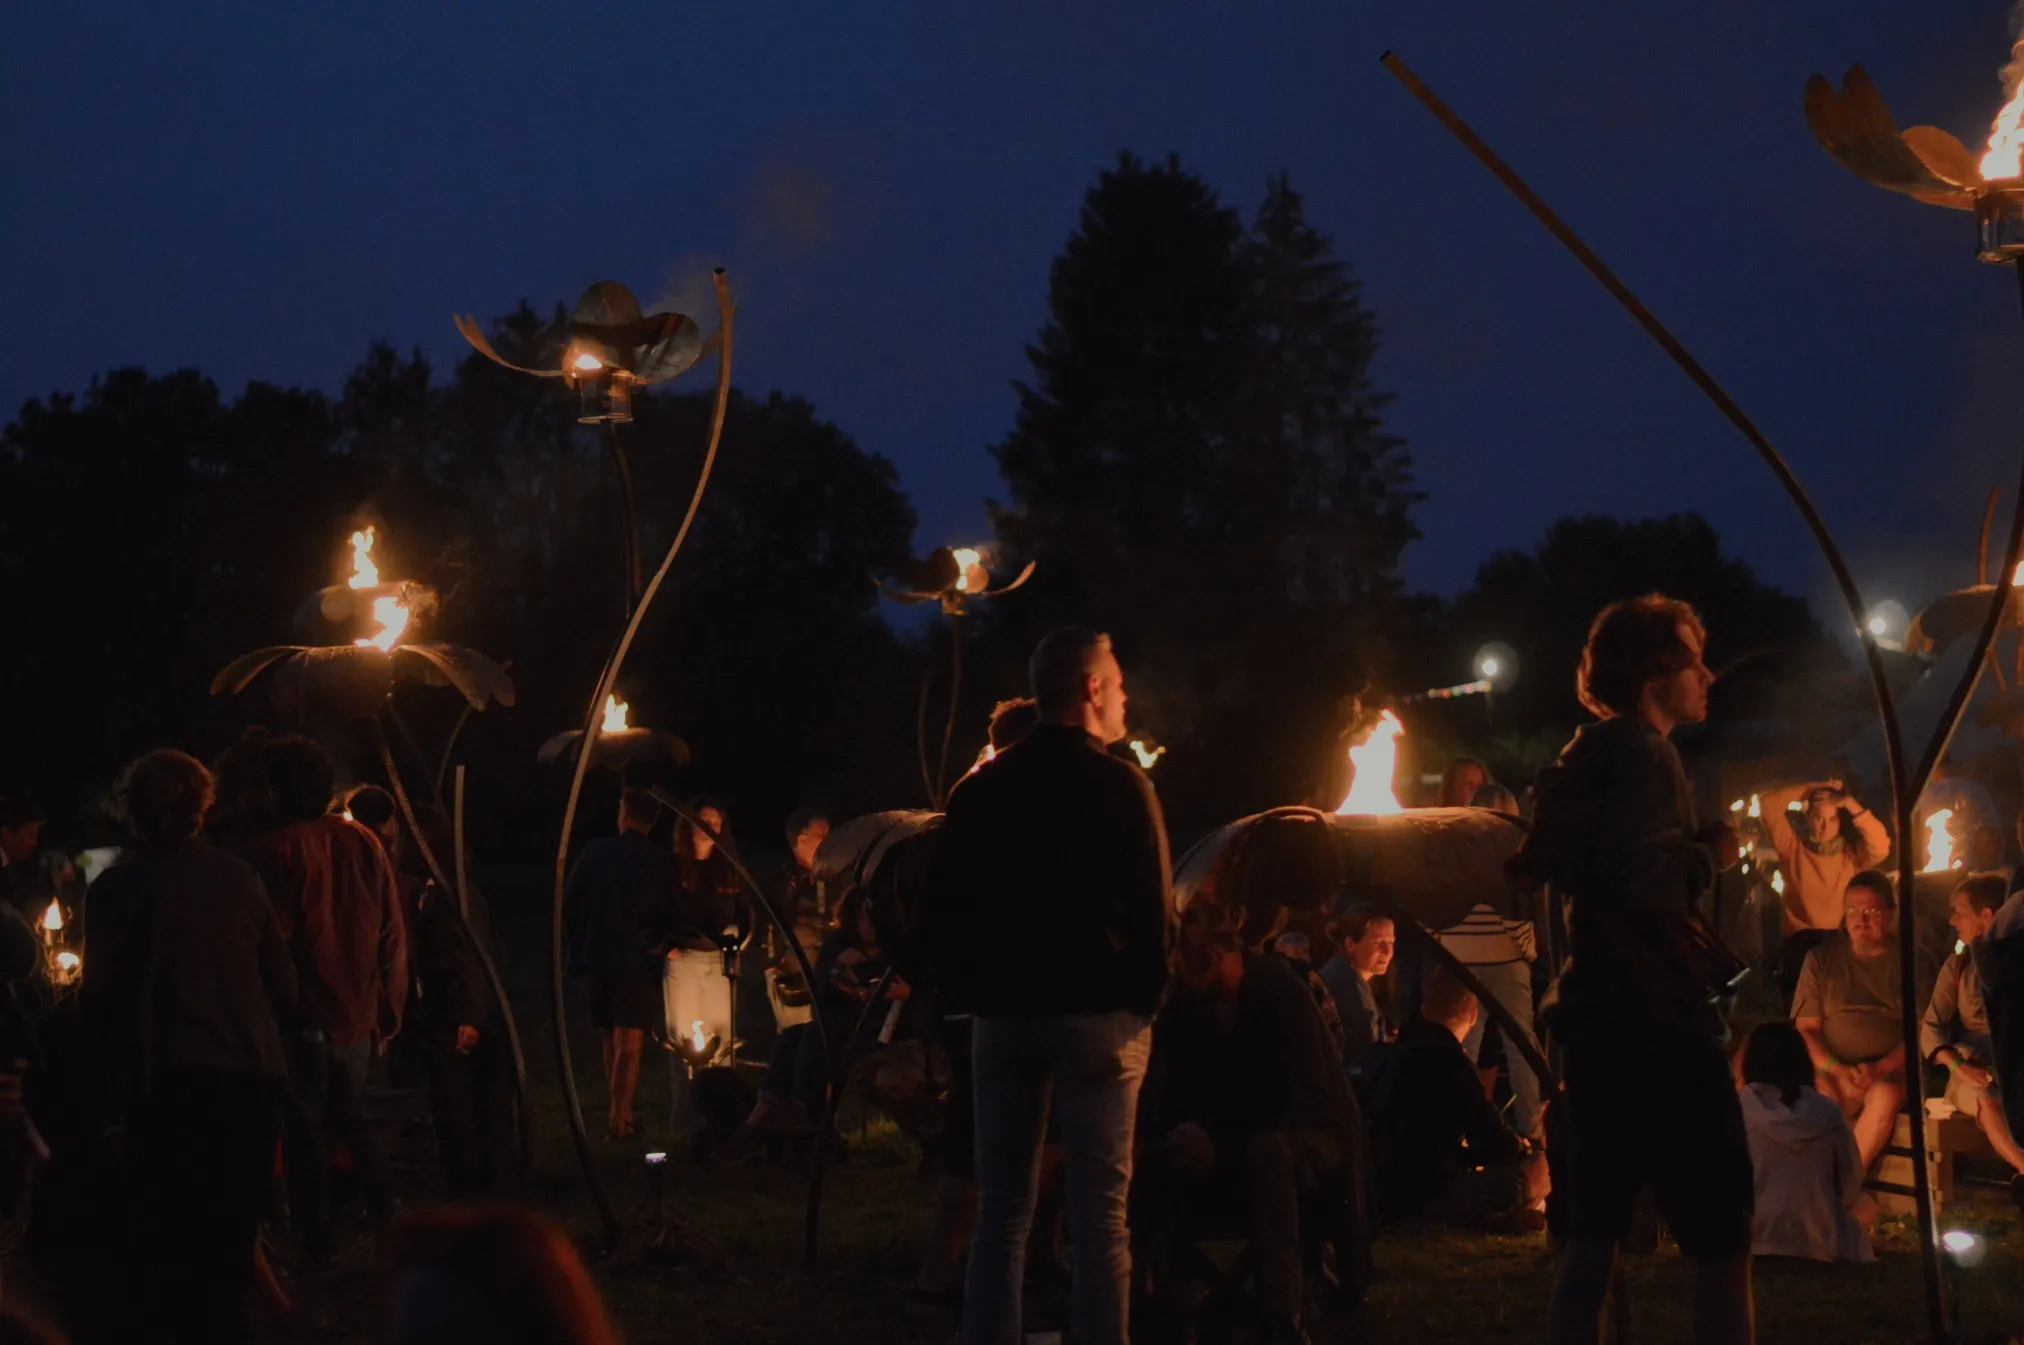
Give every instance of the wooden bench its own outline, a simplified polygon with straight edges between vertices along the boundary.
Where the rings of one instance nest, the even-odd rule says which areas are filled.
[[[1975,1119],[1955,1112],[1943,1118],[1925,1117],[1925,1138],[1929,1179],[1937,1213],[1955,1200],[1955,1162],[1957,1155],[1979,1153],[1989,1146]],[[1906,1215],[1916,1213],[1910,1114],[1899,1114],[1893,1136],[1864,1188],[1875,1194],[1881,1214]]]

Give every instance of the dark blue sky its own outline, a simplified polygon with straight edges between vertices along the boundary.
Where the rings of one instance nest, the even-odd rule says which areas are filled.
[[[707,266],[728,264],[740,295],[739,385],[795,391],[898,466],[921,514],[923,545],[976,536],[995,477],[985,450],[1009,426],[1024,343],[1043,321],[1046,274],[1093,173],[1119,150],[1179,154],[1248,211],[1282,167],[1358,271],[1387,334],[1379,371],[1426,493],[1408,579],[1453,592],[1493,547],[1526,544],[1564,512],[1703,510],[1733,548],[1775,580],[1821,599],[1825,580],[1791,511],[1744,444],[1583,273],[1375,63],[1394,47],[1531,180],[1731,387],[1808,480],[1876,596],[1916,597],[1966,577],[1983,494],[2024,452],[2024,336],[2011,277],[1972,261],[1972,219],[1869,189],[1820,154],[1799,115],[1804,77],[1864,61],[1904,124],[1930,120],[1980,144],[2009,42],[2002,3],[1424,4],[870,4],[169,6],[78,2],[13,13],[0,93],[0,171],[13,188],[0,220],[0,407],[84,382],[111,365],[199,366],[233,396],[251,377],[335,389],[374,337],[420,347],[442,366],[462,353],[449,314],[499,315],[524,296],[544,306],[609,276],[652,298],[700,295]]]

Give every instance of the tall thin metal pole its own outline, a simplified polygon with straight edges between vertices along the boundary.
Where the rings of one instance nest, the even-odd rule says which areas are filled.
[[[583,1116],[568,1036],[563,951],[563,900],[574,820],[606,697],[610,693],[645,614],[663,584],[692,527],[713,471],[727,411],[731,377],[734,311],[724,270],[719,267],[713,275],[719,314],[719,368],[713,413],[702,466],[687,511],[666,553],[632,609],[626,627],[601,672],[589,702],[563,814],[554,862],[551,904],[549,969],[554,1042],[566,1104],[565,1109],[581,1167],[602,1222],[608,1249],[618,1246],[621,1227],[600,1177]]]

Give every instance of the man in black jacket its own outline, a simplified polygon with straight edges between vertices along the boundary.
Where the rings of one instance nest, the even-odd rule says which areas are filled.
[[[1551,1338],[1558,1345],[1596,1341],[1617,1253],[1641,1190],[1650,1188],[1684,1255],[1697,1264],[1696,1340],[1746,1344],[1754,1339],[1750,1259],[1754,1177],[1740,1107],[1722,1046],[1727,1029],[1713,982],[1722,978],[1695,918],[1719,871],[1737,862],[1735,832],[1699,824],[1681,761],[1668,736],[1677,725],[1703,722],[1713,676],[1702,659],[1706,632],[1690,606],[1659,594],[1606,607],[1592,626],[1577,678],[1578,697],[1600,722],[1586,726],[1539,779],[1535,825],[1513,867],[1521,882],[1551,882],[1568,904],[1568,958],[1542,1013],[1563,1048],[1567,1149],[1553,1154],[1555,1187],[1567,1193],[1567,1242],[1551,1307]]]
[[[979,1206],[967,1280],[964,1335],[970,1345],[1009,1345],[1020,1340],[1023,1264],[1050,1089],[1060,1112],[1068,1209],[1074,1246],[1074,1329],[1082,1345],[1120,1345],[1125,1340],[1130,1269],[1126,1217],[1136,1102],[1150,1047],[1150,1022],[1164,986],[1170,935],[1170,870],[1161,810],[1146,775],[1104,749],[1126,735],[1122,672],[1106,637],[1074,629],[1054,632],[1038,646],[1028,669],[1042,721],[1028,737],[964,779],[950,800],[922,911],[922,938],[933,962],[945,1013],[973,1013]]]

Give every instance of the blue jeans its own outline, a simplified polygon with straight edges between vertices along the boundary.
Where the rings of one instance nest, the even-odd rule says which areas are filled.
[[[963,1338],[967,1345],[1020,1345],[1025,1252],[1034,1211],[1050,1088],[1060,1109],[1066,1211],[1073,1248],[1073,1327],[1078,1345],[1123,1345],[1127,1338],[1130,1260],[1126,1214],[1137,1098],[1150,1054],[1151,1020],[1130,1012],[974,1020],[973,1054],[979,1206],[966,1283]]]

